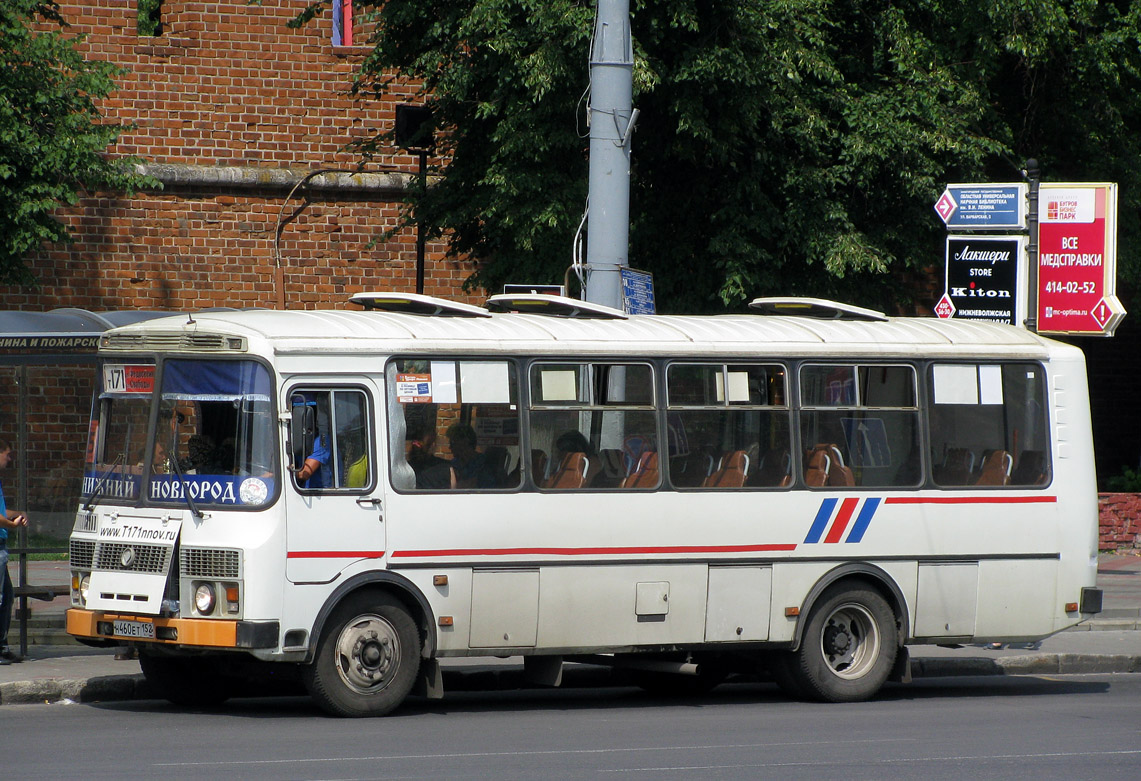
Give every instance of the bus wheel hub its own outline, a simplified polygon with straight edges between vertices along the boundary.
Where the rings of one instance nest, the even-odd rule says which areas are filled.
[[[393,628],[379,616],[362,616],[356,621],[347,625],[339,637],[337,646],[338,668],[343,680],[352,688],[363,693],[386,685],[398,657],[398,639]]]

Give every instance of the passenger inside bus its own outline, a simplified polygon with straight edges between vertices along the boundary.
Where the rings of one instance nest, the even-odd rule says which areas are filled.
[[[455,487],[455,474],[449,462],[435,454],[436,434],[433,426],[427,423],[422,430],[408,432],[406,459],[416,475],[416,489],[447,489]]]

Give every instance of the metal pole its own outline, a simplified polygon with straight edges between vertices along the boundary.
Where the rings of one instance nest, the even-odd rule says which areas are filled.
[[[1040,172],[1037,160],[1032,158],[1027,160],[1024,174],[1028,181],[1028,207],[1027,224],[1028,230],[1027,255],[1028,265],[1027,288],[1027,311],[1024,323],[1028,331],[1037,332],[1038,294],[1038,275],[1039,231],[1038,221]]]
[[[621,268],[628,265],[630,141],[632,126],[632,89],[633,53],[628,0],[599,0],[590,60],[591,90],[589,113],[590,122],[589,205],[587,244],[587,261],[589,268],[585,298],[589,301],[622,309]]]

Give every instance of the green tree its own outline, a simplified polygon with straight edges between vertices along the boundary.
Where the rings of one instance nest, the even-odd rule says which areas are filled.
[[[28,254],[45,243],[69,240],[67,228],[54,214],[59,205],[76,203],[81,190],[126,190],[156,183],[135,173],[132,158],[109,158],[103,153],[126,127],[102,123],[96,102],[114,90],[113,77],[122,71],[107,63],[86,60],[75,48],[76,38],[64,36],[65,23],[52,0],[5,0],[0,5],[0,282],[34,285],[35,279],[25,262]]]
[[[1016,181],[1025,158],[1037,157],[1047,180],[1114,180],[1122,183],[1122,277],[1134,281],[1140,276],[1138,207],[1141,203],[1141,5],[1125,0],[895,0],[632,0],[636,63],[634,104],[642,111],[633,147],[630,264],[654,272],[660,301],[670,310],[716,310],[767,293],[834,295],[888,308],[907,301],[897,273],[942,264],[944,231],[931,206],[948,181]],[[446,236],[452,253],[478,261],[472,283],[494,289],[505,281],[561,282],[586,196],[587,145],[583,96],[594,13],[594,0],[355,0],[354,9],[371,9],[379,22],[354,89],[379,96],[395,86],[418,82],[435,107],[442,155],[439,184],[413,202],[414,212]],[[387,135],[361,145],[365,155],[392,148]],[[321,12],[326,1],[313,3],[296,24]]]

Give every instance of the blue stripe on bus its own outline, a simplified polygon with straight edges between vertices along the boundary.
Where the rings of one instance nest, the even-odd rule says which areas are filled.
[[[881,501],[881,498],[869,498],[865,500],[854,525],[850,531],[846,543],[856,543],[860,542],[876,511]]]
[[[804,541],[804,544],[817,543],[825,530],[836,506],[838,499],[834,498],[825,498],[822,503],[815,519]]]

